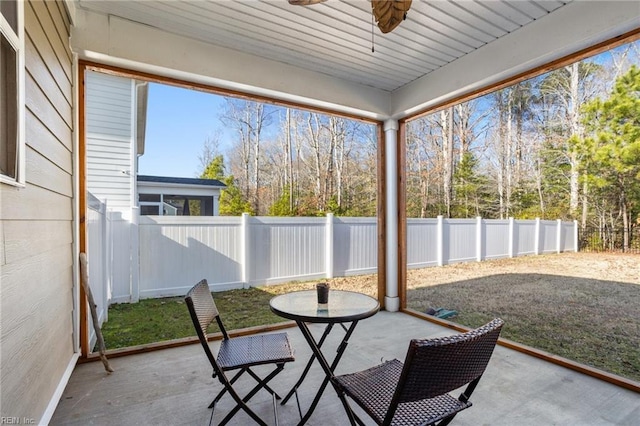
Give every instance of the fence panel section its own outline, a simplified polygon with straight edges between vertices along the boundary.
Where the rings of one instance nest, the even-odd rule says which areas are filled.
[[[212,289],[223,290],[242,287],[242,237],[241,218],[236,217],[142,216],[139,221],[140,269],[139,296],[143,298],[184,295],[190,287],[202,279],[207,279]]]
[[[112,248],[111,259],[111,287],[110,285],[111,300],[115,302],[126,302],[131,301],[131,296],[132,292],[131,287],[132,268],[137,266],[132,265],[131,252],[136,248],[132,246],[132,233],[135,229],[130,221],[123,218],[121,212],[109,212],[108,217],[109,222]]]
[[[350,218],[342,217],[334,219],[333,228],[333,262],[332,275],[339,276],[346,276],[364,274],[371,274],[377,272],[377,252],[378,248],[377,227],[377,222],[376,218]]]
[[[489,219],[487,220],[483,220],[483,226],[482,235],[484,236],[482,244],[482,259],[492,259],[508,257],[510,253],[510,241],[509,236],[510,232],[509,227],[510,227],[509,220],[495,219]]]
[[[108,256],[109,252],[108,224],[107,220],[106,205],[102,203],[96,198],[92,194],[88,194],[88,205],[86,222],[87,242],[87,251],[88,273],[89,285],[95,302],[98,319],[100,325],[107,320],[107,309],[109,302],[108,298],[109,280],[109,268],[110,260]],[[93,327],[93,323],[89,320],[89,327],[90,345],[92,348],[96,341],[95,331]]]
[[[449,219],[444,220],[443,235],[443,263],[453,263],[473,261],[477,259],[477,221],[474,219]]]
[[[407,262],[410,269],[420,268],[438,265],[437,243],[438,239],[438,219],[417,219],[411,218],[407,220]]]
[[[299,218],[295,221],[290,218],[257,218],[251,217],[249,223],[249,247],[248,247],[250,271],[249,281],[250,285],[257,285],[290,281],[295,280],[304,280],[324,277],[326,272],[325,245],[325,230],[326,218]]]
[[[557,234],[558,230],[557,221],[541,220],[540,223],[540,253],[551,253],[557,251]]]
[[[536,221],[526,220],[514,220],[514,230],[513,234],[514,242],[514,255],[517,256],[523,255],[536,254],[536,250],[538,246],[536,230]]]

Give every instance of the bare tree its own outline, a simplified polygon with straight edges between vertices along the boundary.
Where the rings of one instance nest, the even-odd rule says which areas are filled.
[[[454,123],[453,118],[454,112],[452,106],[440,112],[440,121],[442,144],[442,156],[443,160],[442,164],[443,174],[443,187],[444,203],[446,211],[446,217],[451,217],[451,208],[453,196],[453,171],[454,163],[453,159],[454,141]]]
[[[239,158],[241,166],[241,173],[240,186],[246,200],[250,200],[254,211],[261,214],[260,195],[261,144],[264,128],[270,124],[272,111],[268,111],[266,104],[240,99],[225,98],[226,103],[225,109],[220,118],[225,125],[235,130],[236,136],[234,151]]]

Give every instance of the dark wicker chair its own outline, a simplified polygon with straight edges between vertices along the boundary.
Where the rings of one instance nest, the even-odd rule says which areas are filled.
[[[396,359],[366,370],[346,375],[337,376],[332,379],[352,425],[357,423],[363,424],[350,407],[346,396],[351,397],[378,425],[447,425],[458,412],[471,406],[469,399],[485,370],[494,349],[503,324],[502,319],[495,319],[486,325],[463,334],[423,340],[411,340],[404,364]],[[465,389],[457,399],[448,393],[465,385]]]
[[[224,387],[208,407],[212,409],[210,421],[211,424],[216,404],[227,391],[237,404],[219,424],[224,426],[241,408],[260,425],[267,424],[252,410],[245,404],[261,389],[265,389],[272,395],[274,402],[274,412],[276,424],[278,423],[275,400],[281,397],[266,384],[283,370],[285,363],[294,361],[292,350],[286,333],[269,334],[230,338],[222,322],[206,280],[202,280],[187,293],[185,300],[198,336],[206,354],[213,368],[213,378],[217,377]],[[208,327],[215,319],[223,336],[217,358],[211,351],[206,336]],[[245,371],[259,383],[243,397],[238,394],[233,385]],[[275,364],[275,369],[262,380],[250,367],[266,364]],[[232,379],[228,379],[225,372],[232,370],[239,370]]]

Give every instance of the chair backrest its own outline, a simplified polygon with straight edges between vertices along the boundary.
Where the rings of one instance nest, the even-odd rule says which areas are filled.
[[[498,318],[481,327],[462,334],[430,339],[414,339],[410,343],[403,369],[394,398],[397,403],[407,402],[430,398],[455,390],[481,377],[486,368],[496,344],[504,321]]]
[[[222,371],[218,365],[215,357],[211,351],[207,339],[207,329],[212,322],[216,320],[221,329],[224,336],[228,338],[220,319],[218,310],[213,299],[206,280],[203,280],[191,288],[185,297],[185,301],[198,336],[204,350],[216,373],[222,375]]]

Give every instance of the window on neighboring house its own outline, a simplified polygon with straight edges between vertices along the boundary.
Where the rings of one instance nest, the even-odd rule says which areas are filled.
[[[0,5],[0,182],[15,184],[24,184],[24,74],[24,37],[23,14],[23,2],[15,0],[1,0]]]
[[[186,216],[214,216],[214,198],[210,196],[176,195],[159,194],[139,194],[140,215]]]

